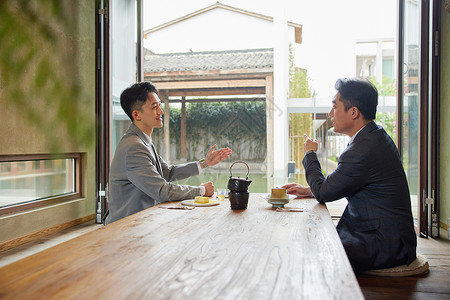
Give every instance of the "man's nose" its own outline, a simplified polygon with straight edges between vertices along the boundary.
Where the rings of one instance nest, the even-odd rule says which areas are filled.
[[[329,113],[329,116],[332,117],[333,115],[333,109],[331,109]]]

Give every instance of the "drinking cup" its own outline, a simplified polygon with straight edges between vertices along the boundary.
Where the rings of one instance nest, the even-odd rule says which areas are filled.
[[[226,189],[218,189],[217,192],[217,198],[220,200],[224,200],[226,196]]]

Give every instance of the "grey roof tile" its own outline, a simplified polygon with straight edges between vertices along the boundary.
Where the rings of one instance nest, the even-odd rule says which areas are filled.
[[[185,53],[178,53],[156,54],[149,52],[144,56],[144,72],[163,72],[186,71],[232,70],[245,69],[273,69],[273,49],[269,48],[263,49],[234,50],[226,51],[191,52]]]

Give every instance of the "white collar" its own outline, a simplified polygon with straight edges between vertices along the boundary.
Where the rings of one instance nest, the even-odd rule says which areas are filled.
[[[151,145],[152,143],[152,138],[144,132],[142,131],[144,135],[148,140],[150,143]]]
[[[352,142],[353,142],[355,138],[362,129],[366,126],[367,126],[367,124],[365,125],[356,132],[350,139],[348,143],[349,146]]]

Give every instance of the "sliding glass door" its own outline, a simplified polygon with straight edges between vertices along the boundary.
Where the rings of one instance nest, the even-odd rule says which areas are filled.
[[[412,207],[418,233],[422,236],[428,236],[437,237],[439,224],[438,215],[438,205],[439,201],[436,188],[438,172],[438,155],[437,148],[438,132],[437,128],[439,96],[438,90],[439,82],[438,62],[439,52],[435,46],[439,31],[435,24],[438,24],[440,1],[399,0],[399,39],[400,45],[399,49],[398,86],[399,101],[398,106],[399,128],[399,147],[410,190]]]
[[[122,90],[141,79],[141,43],[142,37],[141,22],[141,0],[99,0],[96,4],[96,9],[98,13],[96,23],[96,47],[97,51],[96,96],[97,133],[96,166],[97,195],[96,204],[96,222],[101,223],[107,209],[109,166],[117,144],[130,122],[120,105],[120,94]]]
[[[403,61],[401,70],[402,78],[402,86],[403,94],[401,100],[401,125],[401,144],[403,165],[406,173],[410,190],[412,208],[414,217],[417,222],[418,214],[418,193],[419,189],[418,184],[419,138],[418,140],[419,130],[419,113],[420,52],[421,22],[420,15],[421,9],[418,1],[404,0],[403,31]]]
[[[111,15],[112,20],[111,25],[111,75],[112,79],[111,92],[112,123],[111,134],[111,158],[121,137],[130,124],[130,119],[123,111],[120,105],[120,95],[123,90],[141,79],[140,70],[140,53],[142,37],[141,29],[141,1],[137,0],[111,0]]]

